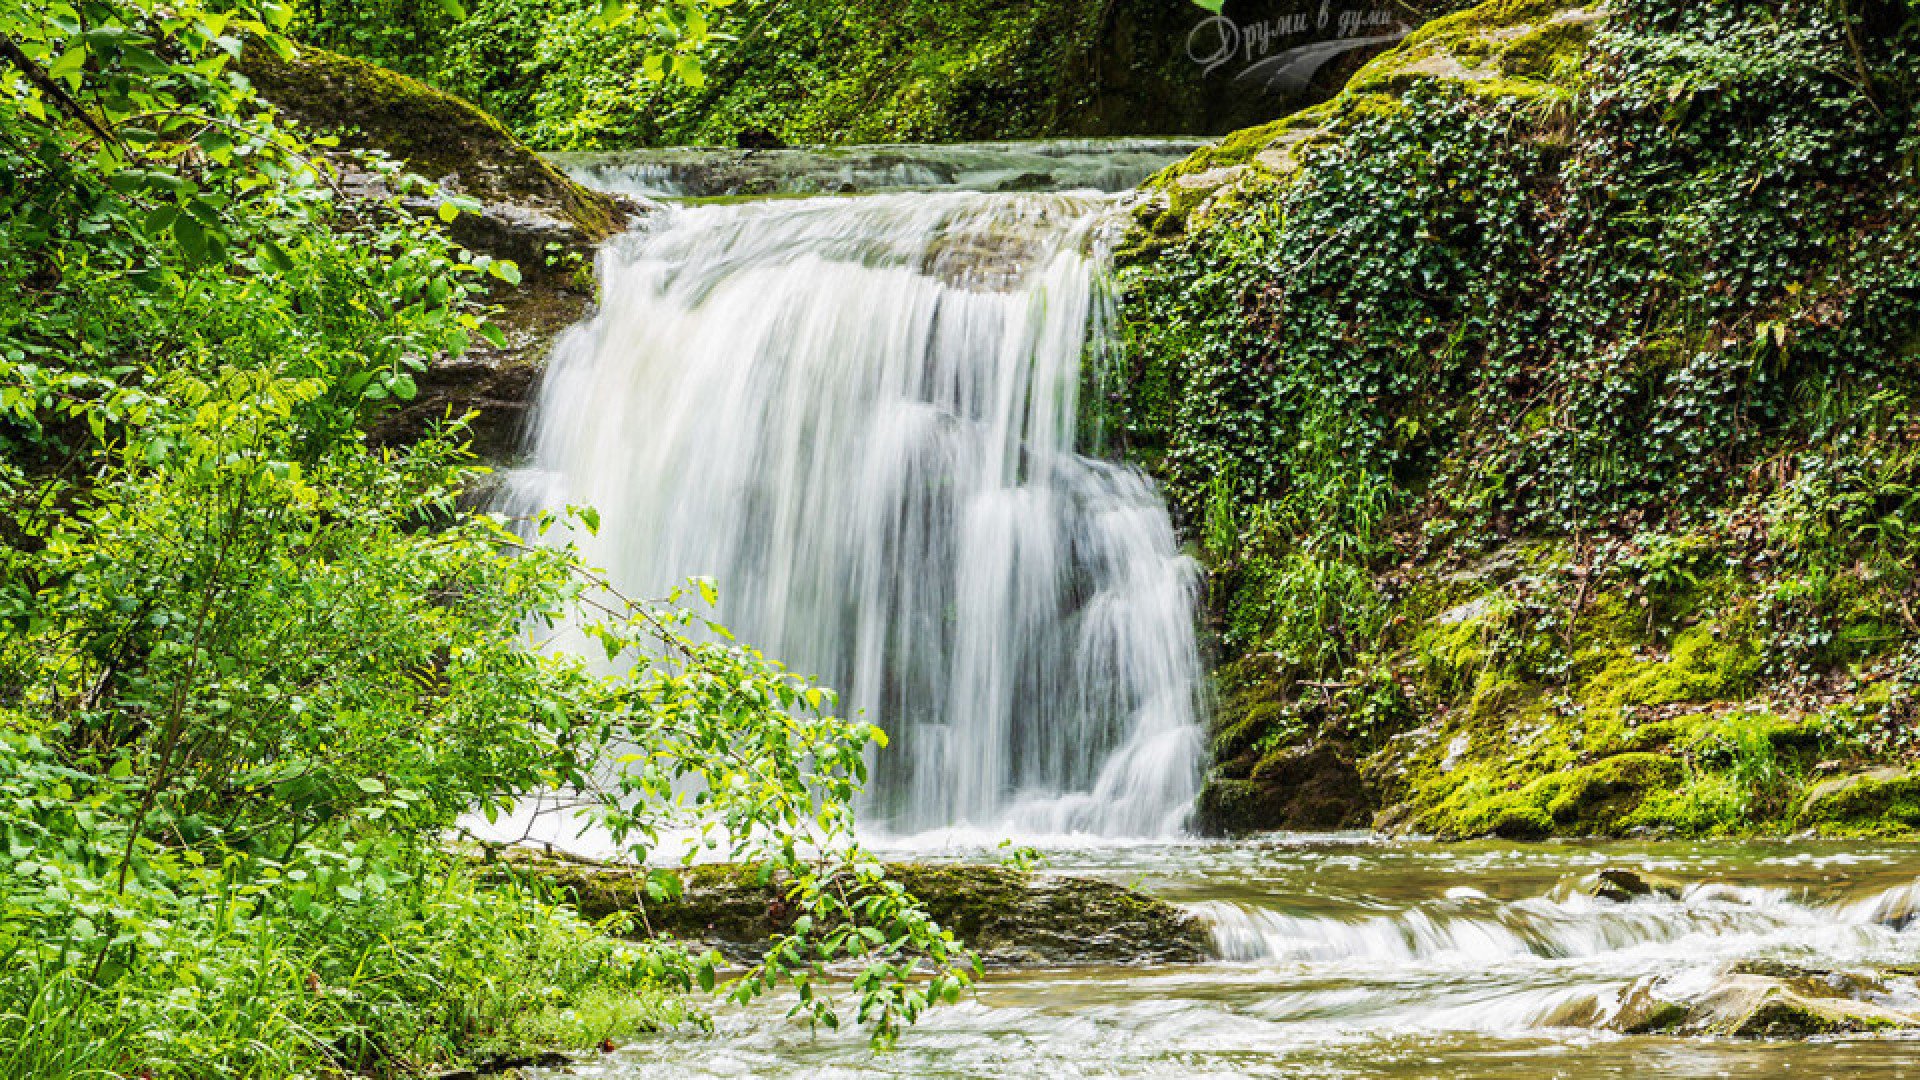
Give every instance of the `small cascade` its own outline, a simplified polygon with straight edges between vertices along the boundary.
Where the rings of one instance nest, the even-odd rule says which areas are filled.
[[[602,514],[598,535],[571,537],[630,595],[659,595],[693,575],[720,583],[720,618],[747,642],[842,691],[842,703],[889,731],[868,792],[869,821],[899,833],[969,825],[1016,834],[1163,835],[1178,830],[1199,782],[1201,668],[1194,637],[1195,566],[1179,553],[1165,507],[1143,473],[1075,452],[1083,359],[1098,352],[1108,316],[1098,229],[1111,204],[1097,195],[942,193],[666,208],[649,230],[612,244],[601,257],[602,310],[558,344],[538,407],[532,465],[516,482],[521,509],[591,503]]]
[[[1919,881],[1859,900],[1836,904],[1809,903],[1787,889],[1695,883],[1675,897],[1652,895],[1625,902],[1596,898],[1568,884],[1542,896],[1497,902],[1470,888],[1456,888],[1443,898],[1391,913],[1363,917],[1300,915],[1242,902],[1202,901],[1188,906],[1210,924],[1222,960],[1259,964],[1295,963],[1477,965],[1524,960],[1596,960],[1612,955],[1680,953],[1704,960],[1771,951],[1858,955],[1920,942],[1903,936],[1920,897]]]

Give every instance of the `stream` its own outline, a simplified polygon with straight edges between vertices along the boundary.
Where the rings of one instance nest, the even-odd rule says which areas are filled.
[[[599,535],[574,538],[628,590],[657,593],[696,573],[722,583],[721,617],[746,639],[829,683],[891,734],[863,812],[888,858],[992,858],[1002,837],[1046,848],[1044,870],[1127,883],[1187,907],[1211,924],[1217,960],[1200,965],[995,971],[961,1004],[932,1010],[890,1052],[874,1054],[859,1031],[812,1032],[785,1019],[781,1000],[716,1011],[712,1029],[647,1037],[565,1074],[614,1080],[703,1077],[1896,1077],[1920,1074],[1920,1042],[1896,1036],[1770,1041],[1615,1035],[1606,1025],[1644,989],[1698,997],[1738,961],[1772,960],[1845,973],[1920,961],[1920,927],[1901,917],[1920,890],[1920,849],[1871,843],[1445,845],[1338,834],[1208,842],[1182,838],[1181,818],[1198,782],[1206,704],[1193,620],[1198,579],[1147,476],[1078,452],[1076,395],[1106,344],[1105,244],[1115,196],[1196,144],[1172,139],[961,147],[649,152],[556,158],[583,183],[674,202],[601,253],[602,309],[558,345],[514,498],[525,507],[592,502],[604,516]],[[1602,867],[1635,867],[1692,883],[1682,896],[1599,901],[1583,885]],[[1898,1009],[1920,1006],[1914,977],[1880,973],[1866,998]]]
[[[1050,851],[1045,870],[1118,880],[1176,900],[1212,918],[1220,961],[1199,966],[1068,968],[994,973],[963,1003],[930,1011],[891,1051],[875,1055],[858,1032],[810,1032],[783,1019],[780,1001],[717,1012],[713,1031],[647,1037],[570,1075],[622,1080],[695,1077],[1138,1078],[1434,1078],[1739,1077],[1888,1078],[1920,1075],[1920,1041],[1897,1036],[1771,1041],[1612,1034],[1599,1026],[1636,985],[1656,983],[1677,996],[1702,991],[1736,961],[1766,959],[1844,971],[1920,961],[1920,924],[1898,931],[1877,921],[1912,900],[1920,874],[1920,849],[1897,845],[1817,843],[1538,845],[1383,842],[1368,836],[1275,836],[1235,843],[1097,845]],[[1580,880],[1604,866],[1649,869],[1697,884],[1681,899],[1610,903],[1583,894]],[[1920,1004],[1920,988],[1910,976],[1884,979],[1884,1001],[1897,1007]]]

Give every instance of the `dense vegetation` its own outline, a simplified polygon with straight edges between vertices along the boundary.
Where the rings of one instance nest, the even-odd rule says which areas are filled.
[[[1225,130],[1270,116],[1285,104],[1223,74],[1207,80],[1187,51],[1188,35],[1205,11],[1171,0],[1073,0],[1012,4],[983,0],[740,0],[730,3],[684,0],[656,5],[645,18],[605,18],[600,0],[483,0],[435,5],[396,0],[351,3],[317,0],[300,5],[296,37],[386,65],[468,98],[498,115],[532,144],[547,150],[620,149],[646,145],[952,141],[1067,135],[1163,135]],[[1395,6],[1411,18],[1459,6],[1461,0],[1413,0]],[[1277,0],[1272,9],[1318,12],[1318,0]],[[1355,53],[1329,66],[1328,81],[1337,88],[1340,68],[1364,56]],[[670,60],[660,61],[657,43],[663,35],[673,43]]]
[[[1108,428],[1163,477],[1206,552],[1226,669],[1208,813],[1220,827],[1263,823],[1306,750],[1361,764],[1391,819],[1443,835],[1909,829],[1920,825],[1920,783],[1898,770],[1820,784],[1855,763],[1912,757],[1920,670],[1920,403],[1916,105],[1920,103],[1920,27],[1900,4],[1624,1],[1591,11],[1563,0],[1495,0],[1430,26],[1359,73],[1337,101],[1236,137],[1157,178],[1158,197],[1141,208],[1127,308],[1134,358],[1118,379]],[[1305,818],[1352,819],[1353,806],[1294,807]]]
[[[904,5],[755,2],[706,8],[663,8],[656,16],[683,45],[668,65],[647,62],[658,30],[655,20],[631,19],[608,23],[599,0],[481,0],[461,10],[408,3],[316,5],[304,10],[303,32],[318,44],[387,64],[472,99],[503,117],[535,145],[558,150],[682,143],[732,145],[742,133],[761,133],[789,142],[866,141],[1003,137],[1059,127],[1061,102],[1053,100],[1054,77],[1097,9],[1087,4],[911,3]]]
[[[965,982],[964,954],[850,839],[850,802],[876,729],[834,716],[832,699],[697,616],[712,595],[629,601],[602,584],[559,543],[529,545],[521,535],[554,522],[510,523],[463,509],[457,497],[475,476],[458,414],[407,446],[374,448],[363,431],[386,410],[415,396],[425,367],[502,334],[485,319],[490,299],[520,280],[516,265],[457,247],[442,228],[475,204],[434,194],[392,161],[362,153],[353,167],[386,178],[380,194],[351,197],[334,185],[341,159],[331,139],[297,138],[234,67],[248,49],[293,56],[286,7],[44,0],[0,9],[0,725],[0,1073],[13,1078],[401,1075],[434,1063],[549,1042],[575,1045],[692,1015],[673,994],[715,984],[717,957],[615,938],[621,922],[592,927],[538,888],[492,877],[484,888],[452,841],[463,813],[498,814],[521,792],[571,788],[618,844],[643,856],[671,829],[702,823],[782,885],[795,913],[762,962],[724,985],[742,1002],[783,981],[799,987],[802,1016],[835,1024],[838,1003],[812,983],[829,960],[861,960],[856,1013],[882,1037]],[[543,645],[566,626],[605,647],[603,665]],[[611,778],[595,766],[636,746],[644,752]],[[665,871],[646,882],[657,899],[680,881]],[[586,508],[561,527],[594,527]]]

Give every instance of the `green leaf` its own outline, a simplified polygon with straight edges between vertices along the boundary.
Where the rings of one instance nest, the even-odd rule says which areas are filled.
[[[172,231],[177,244],[190,261],[198,263],[205,259],[208,249],[207,237],[204,227],[189,214],[178,214],[172,223]]]
[[[411,375],[401,374],[394,378],[389,384],[391,393],[397,398],[403,401],[413,400],[417,395],[417,386]]]
[[[357,780],[355,785],[362,791],[368,794],[384,794],[387,788],[382,781],[376,778],[368,777]]]
[[[468,13],[459,0],[439,0],[441,9],[452,18],[457,21],[465,21],[468,17]]]
[[[271,241],[264,241],[260,250],[260,257],[276,270],[284,274],[290,272],[294,265],[292,260],[282,248]]]
[[[506,282],[511,285],[519,285],[522,280],[521,274],[516,264],[509,260],[502,259],[490,263],[487,268],[488,272],[497,278]]]

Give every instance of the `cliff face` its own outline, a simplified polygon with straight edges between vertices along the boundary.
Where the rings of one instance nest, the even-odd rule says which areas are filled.
[[[1359,819],[1450,836],[1911,830],[1920,659],[1920,531],[1920,266],[1914,166],[1916,63],[1904,8],[1874,3],[1849,16],[1815,3],[1496,0],[1432,23],[1360,70],[1331,102],[1237,134],[1154,178],[1124,252],[1128,358],[1105,384],[1108,437],[1161,477],[1209,566],[1211,624],[1224,665],[1205,817],[1219,830]]]

